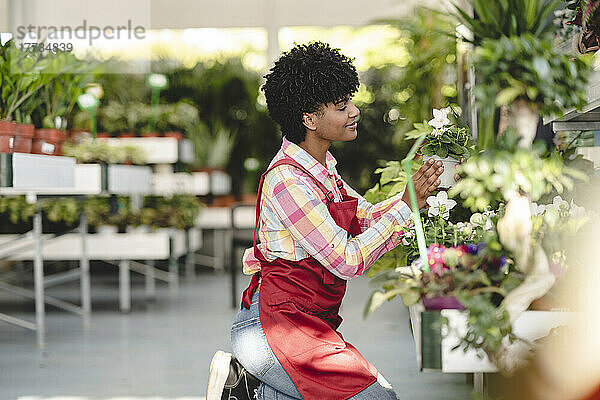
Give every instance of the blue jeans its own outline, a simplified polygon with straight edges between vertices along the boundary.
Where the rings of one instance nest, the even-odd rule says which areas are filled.
[[[258,389],[258,400],[284,400],[303,399],[295,385],[270,348],[266,339],[260,320],[258,306],[258,291],[253,295],[251,309],[243,309],[239,311],[234,321],[231,332],[231,340],[234,355],[238,360],[248,371],[262,382]],[[379,374],[377,381],[359,393],[353,396],[349,400],[391,399],[396,400],[397,396],[385,378]]]

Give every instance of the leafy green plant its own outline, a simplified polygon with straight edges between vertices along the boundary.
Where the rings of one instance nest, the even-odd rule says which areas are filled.
[[[174,195],[170,197],[154,196],[147,196],[144,200],[144,206],[140,212],[140,225],[147,225],[159,228],[167,228],[172,227],[180,229],[186,229],[194,226],[197,217],[204,204],[195,196],[191,195]]]
[[[475,89],[476,99],[481,102],[498,106],[511,104],[517,100],[524,100],[543,115],[560,114],[569,108],[582,108],[586,103],[586,89],[590,72],[590,59],[581,57],[573,59],[567,55],[558,53],[553,48],[551,42],[541,40],[530,34],[525,34],[519,37],[503,37],[497,40],[486,40],[475,51],[474,65],[479,79]]]
[[[499,141],[497,149],[491,149],[475,155],[457,168],[463,178],[449,191],[450,197],[459,196],[463,199],[465,207],[469,207],[474,211],[482,211],[490,207],[494,208],[513,193],[527,194],[532,201],[536,201],[545,194],[550,193],[553,189],[560,193],[564,190],[572,190],[575,179],[582,180],[588,179],[586,175],[576,169],[565,166],[559,154],[553,153],[544,158],[545,146],[539,142],[535,142],[531,150],[517,147],[518,139],[510,129]]]
[[[21,222],[25,222],[32,218],[36,210],[36,205],[27,202],[25,196],[18,196],[14,197],[8,196],[0,196],[0,213],[8,216],[9,221],[13,224],[17,224]]]
[[[407,179],[406,173],[399,161],[388,161],[384,167],[376,169],[373,174],[380,175],[378,184],[377,183],[365,193],[365,199],[374,204],[385,200],[405,190]],[[416,172],[422,165],[421,161],[412,162],[412,173]]]
[[[117,226],[121,232],[125,232],[127,225],[139,225],[139,212],[134,211],[131,205],[131,201],[128,197],[120,196],[102,197],[104,196],[95,196],[85,200],[83,204],[83,210],[86,215],[89,226],[96,228],[100,226],[107,225]]]
[[[42,127],[54,129],[65,129],[75,106],[78,96],[82,94],[85,86],[94,80],[94,74],[93,72],[96,67],[93,63],[84,62],[78,59],[72,53],[58,52],[56,54],[50,53],[45,56],[46,65],[43,74],[49,77],[49,82],[45,85],[41,91],[42,106],[39,110],[37,116]]]
[[[121,146],[113,146],[103,141],[97,140],[87,140],[77,143],[72,143],[68,142],[63,145],[63,154],[66,156],[75,157],[79,163],[95,163],[118,164],[124,164],[129,162],[138,165],[144,165],[146,162],[146,155],[143,149],[133,145]]]
[[[236,138],[236,132],[229,129],[222,122],[214,121],[209,125],[202,123],[197,123],[190,136],[193,143],[196,157],[196,164],[201,167],[218,168],[224,168],[226,167],[232,153]]]
[[[499,1],[477,0],[469,0],[468,3],[477,17],[472,17],[466,9],[455,6],[456,10],[455,17],[474,34],[473,42],[477,44],[483,39],[499,39],[504,36],[508,37],[529,34],[539,37],[553,35],[556,29],[551,22],[549,18],[560,5],[563,0],[509,0]]]
[[[16,47],[12,39],[0,46],[0,120],[11,120],[17,117],[22,122],[30,122],[29,114],[37,105],[34,97],[40,89],[49,83],[51,77],[43,73],[47,67],[47,61],[35,52],[22,51]],[[18,112],[21,107],[25,107],[19,112]]]
[[[450,157],[458,160],[468,157],[470,148],[472,148],[472,139],[470,133],[469,128],[465,126],[459,126],[451,122],[448,118],[449,110],[440,110],[434,109],[434,118],[428,122],[416,123],[414,125],[415,129],[407,133],[405,139],[416,139],[422,136],[426,136],[426,140],[419,150],[419,153],[426,156],[431,156],[435,155],[442,158]]]
[[[596,0],[573,0],[567,3],[567,10],[572,10],[575,14],[574,18],[570,21],[567,24],[581,27],[582,31],[578,41],[578,50],[582,53],[596,52],[600,46],[600,14],[599,10],[600,6],[600,1]]]

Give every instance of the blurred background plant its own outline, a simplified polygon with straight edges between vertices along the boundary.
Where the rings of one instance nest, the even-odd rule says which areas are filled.
[[[146,164],[146,155],[143,149],[134,145],[122,146],[112,146],[104,141],[86,139],[78,142],[68,142],[63,145],[63,155],[77,158],[78,163],[94,163],[117,164],[129,164],[142,165]]]

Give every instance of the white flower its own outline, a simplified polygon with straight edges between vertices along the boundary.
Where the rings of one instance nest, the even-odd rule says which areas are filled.
[[[582,218],[586,215],[586,211],[584,207],[578,206],[572,200],[571,203],[569,214],[572,218],[578,219]]]
[[[547,205],[545,209],[552,209],[558,212],[560,212],[562,208],[568,209],[569,208],[569,204],[559,196],[558,195],[553,198],[553,200],[552,204]]]
[[[470,235],[472,232],[474,228],[474,225],[470,222],[458,222],[456,225],[457,229],[463,234],[466,235]]]
[[[484,214],[478,213],[471,214],[470,221],[471,224],[483,227],[484,230],[491,230],[493,227],[493,223],[491,219],[491,215],[495,215],[496,214],[492,213],[485,212]]]
[[[453,200],[448,198],[447,192],[441,190],[436,196],[432,196],[428,197],[426,201],[430,207],[428,211],[428,216],[437,216],[441,214],[442,218],[447,219],[449,218],[449,210],[455,207],[457,203]]]
[[[403,236],[402,240],[402,244],[406,246],[407,246],[410,244],[407,239],[413,237],[413,232],[411,231],[406,231]]]
[[[530,208],[532,216],[543,215],[546,210],[547,206],[545,205],[538,205],[537,203],[533,202],[530,204]]]
[[[448,116],[448,110],[443,110],[433,109],[433,114],[434,118],[432,120],[428,121],[428,125],[429,125],[436,129],[440,129],[446,125],[450,125],[450,121],[447,116]]]

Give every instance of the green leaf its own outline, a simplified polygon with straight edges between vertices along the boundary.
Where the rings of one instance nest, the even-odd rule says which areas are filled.
[[[500,91],[496,97],[496,105],[499,106],[504,105],[508,105],[515,101],[516,98],[523,94],[523,87],[509,87]]]

